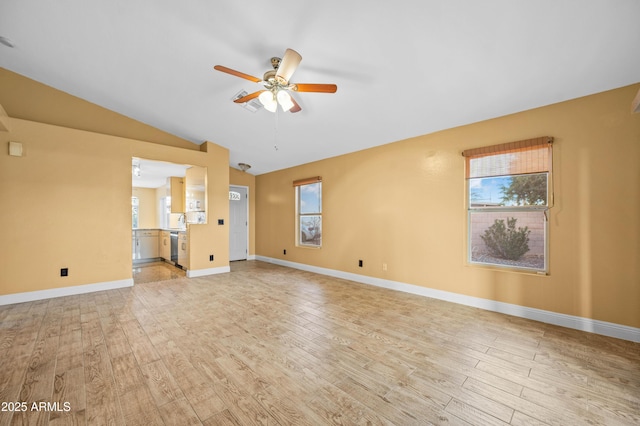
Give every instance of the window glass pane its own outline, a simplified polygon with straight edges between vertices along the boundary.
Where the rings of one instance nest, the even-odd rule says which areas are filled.
[[[518,211],[479,211],[469,210],[469,231],[470,262],[539,270],[546,270],[545,253],[546,227],[545,213],[541,211],[530,211],[526,212]]]
[[[317,215],[309,215],[307,216],[300,216],[300,244],[317,246],[321,246],[322,226],[322,221],[321,216]]]
[[[299,214],[320,213],[321,211],[321,182],[305,185],[303,185],[298,187],[299,193]]]
[[[547,186],[548,173],[541,173],[539,174],[533,174],[469,179],[469,195],[468,204],[470,208],[474,208],[508,206],[547,206]]]

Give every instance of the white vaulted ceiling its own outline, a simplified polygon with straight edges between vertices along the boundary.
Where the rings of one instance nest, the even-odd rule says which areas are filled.
[[[640,2],[636,0],[424,0],[387,2],[274,0],[270,1],[194,0],[178,2],[170,0],[1,0],[0,5],[0,35],[12,41],[13,49],[0,44],[0,66],[199,144],[206,140],[229,148],[231,167],[242,161],[253,165],[249,172],[259,174],[341,154],[640,82]],[[253,113],[232,102],[232,97],[241,90],[252,92],[261,88],[258,84],[212,70],[214,65],[222,65],[259,77],[270,68],[270,57],[282,55],[287,47],[295,49],[304,57],[291,81],[302,83],[337,83],[336,94],[300,93],[295,96],[303,110],[297,114],[281,113],[277,116],[262,109]]]

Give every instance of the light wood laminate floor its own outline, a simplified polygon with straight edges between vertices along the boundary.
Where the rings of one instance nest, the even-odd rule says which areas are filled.
[[[163,425],[289,424],[294,425],[356,424],[409,425],[440,424],[471,425],[640,425],[640,345],[444,302],[259,262],[233,262],[231,273],[191,279],[181,278],[138,284],[130,288],[0,307],[0,403],[0,424]]]

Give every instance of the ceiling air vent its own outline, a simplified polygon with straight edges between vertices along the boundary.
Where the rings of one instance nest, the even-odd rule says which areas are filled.
[[[262,108],[263,108],[263,106],[257,98],[255,98],[245,103],[241,103],[237,104],[248,110],[254,113],[258,110]],[[232,99],[234,101],[242,97],[247,96],[248,92],[244,90],[242,90],[236,94]]]

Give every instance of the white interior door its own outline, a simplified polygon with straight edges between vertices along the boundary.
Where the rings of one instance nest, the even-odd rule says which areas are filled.
[[[247,195],[248,191],[247,187],[237,186],[230,186],[229,198],[230,214],[230,237],[229,261],[246,260],[248,255],[248,199]]]

